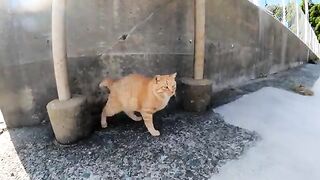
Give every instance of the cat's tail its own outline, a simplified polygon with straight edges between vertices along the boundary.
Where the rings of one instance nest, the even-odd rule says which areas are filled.
[[[104,79],[99,85],[100,88],[107,87],[109,90],[110,88],[114,82],[113,80],[109,79]]]

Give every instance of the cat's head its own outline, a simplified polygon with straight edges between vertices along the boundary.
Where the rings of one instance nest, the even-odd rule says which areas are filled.
[[[176,82],[175,80],[177,73],[173,73],[175,74],[165,75],[156,75],[153,79],[155,91],[155,93],[157,93],[161,95],[165,95],[170,97],[174,95],[175,95],[176,91]]]

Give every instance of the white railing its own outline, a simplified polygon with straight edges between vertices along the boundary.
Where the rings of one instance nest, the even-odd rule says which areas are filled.
[[[305,14],[303,12],[300,6],[296,1],[297,0],[278,0],[278,4],[270,4],[276,2],[273,0],[274,1],[266,0],[248,0],[263,9],[272,15],[277,19],[280,21],[307,45],[319,58],[320,56],[320,47],[319,42],[315,33]],[[287,18],[283,19],[284,15]],[[277,10],[273,9],[277,8]],[[281,12],[285,12],[285,14],[283,13]],[[282,10],[285,9],[285,11]]]

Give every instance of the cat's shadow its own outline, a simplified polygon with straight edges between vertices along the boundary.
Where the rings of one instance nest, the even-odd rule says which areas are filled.
[[[121,113],[118,114],[111,117],[108,117],[107,121],[108,123],[108,127],[106,128],[101,128],[101,127],[100,123],[97,123],[96,126],[96,130],[104,132],[105,131],[115,130],[120,131],[126,131],[147,132],[147,128],[146,128],[143,120],[139,121],[135,121],[131,119],[125,114],[121,112]],[[163,112],[158,112],[154,114],[154,119],[153,121],[155,128],[161,131],[163,124],[162,118],[161,117]],[[140,113],[136,113],[137,116],[141,116]]]
[[[107,118],[108,126],[107,128],[101,128],[100,119],[100,115],[96,112],[94,117],[95,121],[95,130],[97,131],[101,131],[103,132],[111,130],[126,131],[148,132],[143,120],[139,121],[135,121],[130,118],[124,113],[122,112],[115,115]],[[161,132],[163,128],[165,121],[164,123],[163,117],[164,117],[172,113],[176,112],[177,108],[179,111],[179,102],[176,97],[172,97],[169,102],[166,108],[157,112],[153,115],[153,121],[155,129],[159,130],[161,134]],[[141,114],[138,112],[134,112],[137,116],[141,117]],[[102,104],[98,107],[103,107],[104,102],[99,104]]]

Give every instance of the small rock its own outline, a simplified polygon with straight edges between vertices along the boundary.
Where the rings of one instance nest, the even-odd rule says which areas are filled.
[[[89,178],[90,177],[90,173],[87,173],[87,172],[82,175],[84,178]]]
[[[11,176],[14,176],[14,173],[11,173]]]

